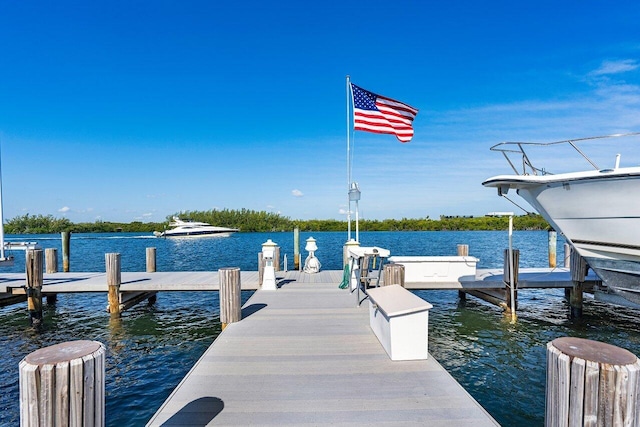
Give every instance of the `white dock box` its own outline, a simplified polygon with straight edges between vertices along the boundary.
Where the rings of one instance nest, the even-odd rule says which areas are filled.
[[[448,282],[471,281],[475,280],[476,270],[476,265],[479,260],[471,256],[394,256],[389,258],[389,262],[404,265],[405,271],[405,283],[429,283]]]
[[[428,312],[432,305],[399,285],[390,285],[368,290],[369,298],[370,326],[387,353],[392,360],[415,360],[428,359]]]

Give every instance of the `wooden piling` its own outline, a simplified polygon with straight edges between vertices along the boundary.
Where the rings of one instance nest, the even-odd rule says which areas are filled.
[[[582,316],[583,308],[583,298],[584,284],[588,271],[588,265],[583,257],[576,251],[572,249],[570,257],[570,265],[571,279],[573,283],[573,287],[570,289],[569,296],[569,301],[572,318],[578,318]]]
[[[263,281],[264,271],[265,262],[264,264],[263,256],[262,252],[258,252],[258,283],[261,285]]]
[[[63,259],[63,272],[70,272],[70,238],[71,232],[67,231],[63,231],[61,234],[62,245]]]
[[[557,233],[554,229],[548,231],[548,259],[550,268],[555,268],[557,265]]]
[[[573,337],[561,337],[547,344],[547,361],[545,427],[566,426],[626,426],[637,425],[636,413],[640,413],[640,406],[637,392],[640,388],[640,363],[637,357],[629,351],[609,344]]]
[[[154,247],[147,247],[146,250],[146,271],[149,272],[156,272],[156,248]]]
[[[275,250],[273,264],[274,262],[274,271],[279,271],[281,270],[280,263],[280,248],[279,246],[275,246]]]
[[[469,245],[465,244],[458,244],[457,247],[457,255],[460,256],[468,256],[469,254]]]
[[[46,273],[50,274],[57,273],[58,269],[58,262],[57,249],[53,248],[46,248],[45,251],[45,257]]]
[[[52,274],[57,273],[58,269],[58,264],[57,249],[53,248],[46,248],[45,251],[45,270],[47,274]],[[46,294],[46,300],[48,305],[54,304],[57,300],[57,294]]]
[[[294,270],[298,271],[300,268],[300,257],[299,240],[299,236],[300,232],[298,227],[294,227]]]
[[[570,268],[570,258],[572,250],[571,249],[571,245],[567,243],[564,243],[564,264],[563,264],[565,268]]]
[[[460,256],[468,256],[469,254],[469,245],[467,244],[458,244],[457,247],[457,255]],[[466,300],[466,293],[463,291],[458,291],[458,295],[459,299],[463,301]]]
[[[229,268],[223,268],[219,270],[219,292],[220,314],[220,319],[223,330],[230,323],[241,321],[241,291],[240,268],[236,267]]]
[[[383,274],[383,285],[386,286],[390,285],[397,284],[403,287],[405,286],[405,267],[401,264],[389,263],[384,265]]]
[[[509,262],[509,249],[504,249],[504,257],[503,280],[505,284],[505,294],[506,308],[508,312],[511,312],[512,303],[511,300],[511,287],[513,287],[513,307],[517,309],[517,287],[519,268],[519,249],[512,249],[512,263]],[[510,274],[510,265],[513,264],[513,275]],[[513,277],[513,283],[511,283],[511,277]]]
[[[24,427],[53,426],[95,426],[100,427],[105,425],[105,346],[98,341],[73,341],[59,344],[37,350],[26,356],[19,364],[20,402],[20,425]]]
[[[108,290],[108,311],[113,316],[120,316],[121,311],[120,302],[121,267],[121,255],[118,253],[107,253],[105,256],[106,271]]]
[[[43,251],[40,249],[31,249],[26,252],[25,257],[27,284],[27,300],[30,322],[34,326],[39,326],[42,321],[42,296],[43,274]]]

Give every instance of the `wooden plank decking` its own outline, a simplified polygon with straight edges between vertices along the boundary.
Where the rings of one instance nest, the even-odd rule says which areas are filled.
[[[156,272],[152,273],[140,272],[121,272],[121,292],[138,291],[150,292],[157,291],[219,291],[218,271],[214,272]],[[44,274],[42,293],[108,292],[106,273],[86,272],[69,272],[63,273]],[[11,292],[15,294],[24,293],[23,287],[26,282],[26,275],[21,273],[0,274],[0,292]],[[241,276],[241,285],[243,290],[256,290],[258,286],[258,272],[242,271]]]
[[[219,287],[218,271],[211,272],[122,272],[121,292],[135,291],[145,292],[162,291],[217,291]],[[43,293],[107,292],[106,272],[69,272],[48,274],[44,275]],[[573,286],[569,270],[564,268],[524,268],[519,271],[518,288],[564,288]],[[502,270],[494,269],[478,269],[475,281],[453,282],[406,283],[405,288],[412,290],[447,289],[455,290],[470,289],[503,288],[502,277]],[[344,272],[337,270],[328,270],[315,274],[307,274],[297,271],[277,272],[277,276],[286,283],[292,281],[303,283],[341,283]],[[24,294],[26,279],[26,273],[0,273],[0,293]],[[241,285],[243,290],[257,290],[259,286],[258,271],[241,271]],[[597,280],[596,276],[592,275],[587,279],[591,282]]]
[[[371,425],[492,426],[497,424],[486,412],[442,367],[433,357],[419,361],[392,362],[369,327],[368,304],[357,307],[354,293],[337,288],[343,272],[323,272],[313,275],[288,273],[281,281],[277,291],[257,291],[244,306],[242,321],[228,325],[149,422],[149,426],[194,425]]]

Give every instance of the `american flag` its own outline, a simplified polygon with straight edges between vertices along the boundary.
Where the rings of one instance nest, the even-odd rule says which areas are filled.
[[[414,133],[412,123],[418,112],[418,110],[406,104],[365,90],[351,83],[353,97],[354,117],[354,130],[360,130],[378,133],[394,134],[402,142],[409,142],[412,138]]]

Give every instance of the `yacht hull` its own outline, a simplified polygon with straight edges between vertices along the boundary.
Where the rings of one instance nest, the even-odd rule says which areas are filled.
[[[181,220],[177,217],[173,217],[173,221],[168,225],[173,228],[160,232],[157,231],[153,233],[157,237],[164,237],[181,238],[186,237],[190,238],[197,237],[227,237],[240,230],[232,228],[213,226],[207,223],[192,221],[185,221]]]
[[[552,226],[566,237],[608,288],[612,292],[617,293],[629,300],[640,303],[640,168],[623,168],[621,169],[541,176],[511,175],[498,176],[487,180],[482,184],[491,187],[497,187],[502,194],[513,189],[542,215]]]

